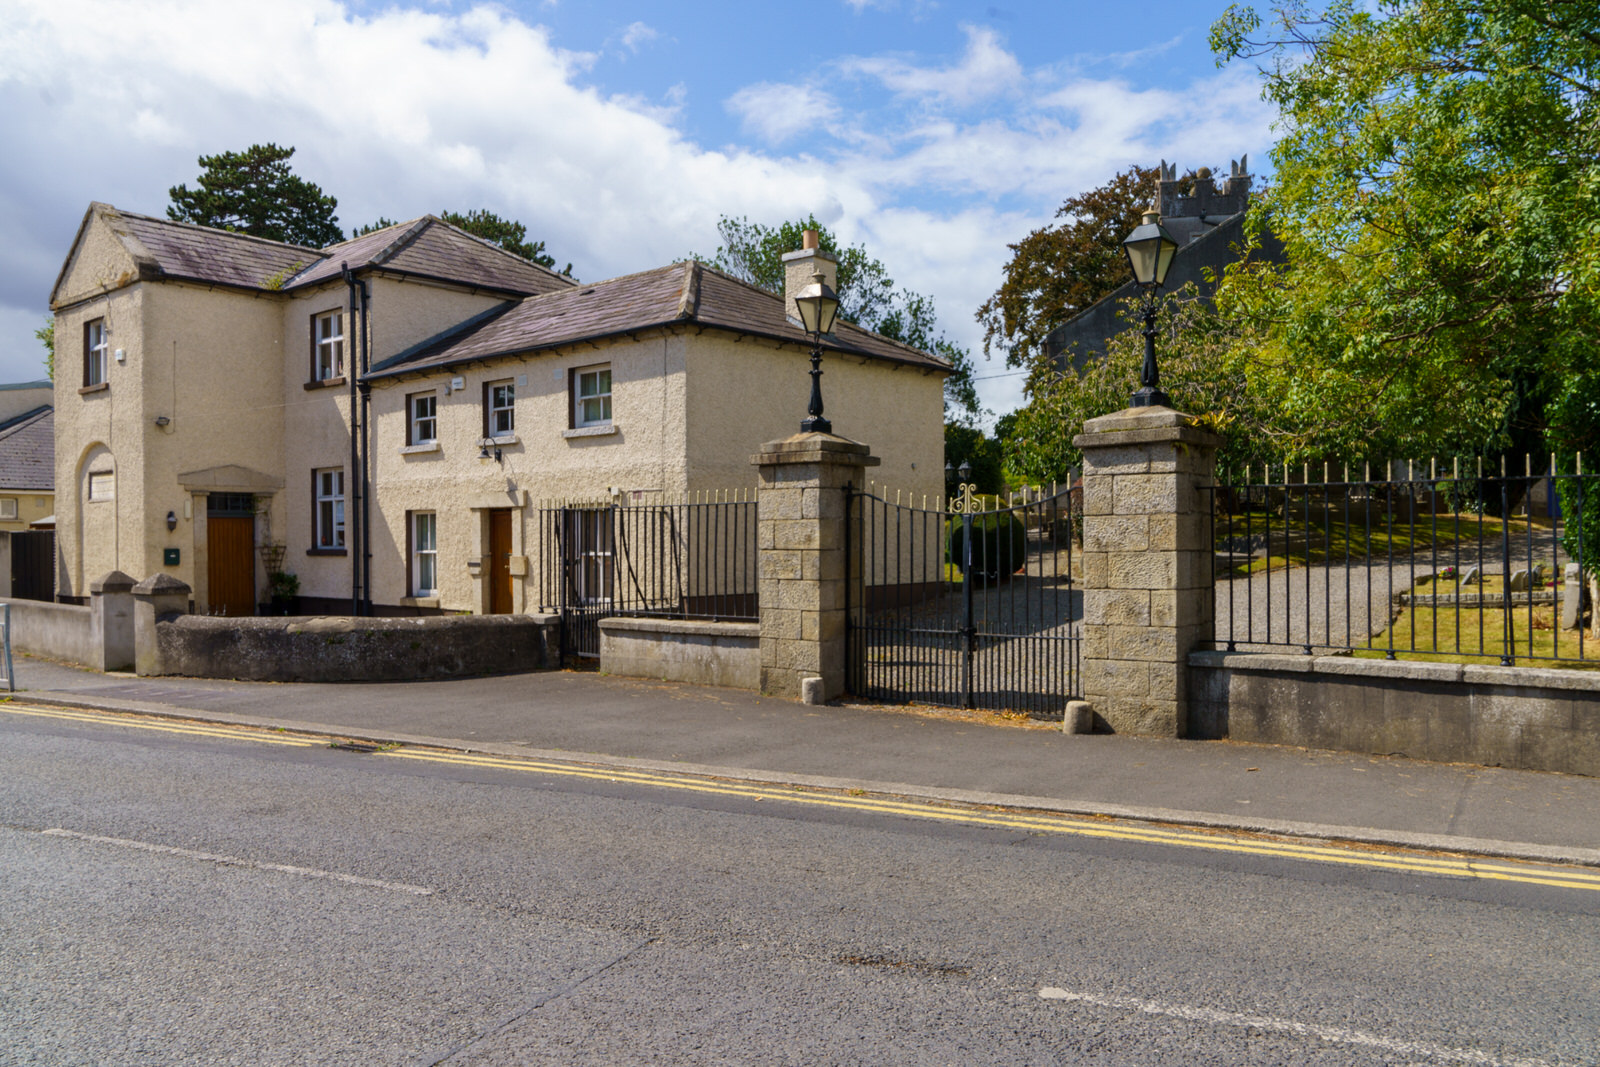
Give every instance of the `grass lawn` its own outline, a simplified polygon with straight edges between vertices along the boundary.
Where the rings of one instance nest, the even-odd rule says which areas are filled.
[[[1448,549],[1457,544],[1475,547],[1482,542],[1486,554],[1499,547],[1504,531],[1509,532],[1514,561],[1519,551],[1525,556],[1530,529],[1549,530],[1549,520],[1513,518],[1509,521],[1473,513],[1420,514],[1415,522],[1388,521],[1382,513],[1374,511],[1369,529],[1364,509],[1351,506],[1348,524],[1342,508],[1324,510],[1313,506],[1309,527],[1302,512],[1293,511],[1287,522],[1279,513],[1251,512],[1246,523],[1244,514],[1217,517],[1213,541],[1218,555],[1225,555],[1228,538],[1270,536],[1271,556],[1244,561],[1232,571],[1235,576],[1288,566],[1349,560],[1403,558],[1420,550],[1438,547],[1440,567],[1455,563]]]
[[[1495,664],[1509,646],[1517,664],[1549,667],[1600,668],[1600,641],[1583,634],[1581,652],[1579,630],[1559,630],[1559,605],[1512,605],[1509,622],[1504,607],[1492,606],[1482,609],[1472,606],[1409,607],[1401,611],[1391,629],[1371,638],[1370,648],[1355,651],[1356,657],[1383,658],[1391,642],[1397,653],[1404,652],[1406,658],[1441,662]]]

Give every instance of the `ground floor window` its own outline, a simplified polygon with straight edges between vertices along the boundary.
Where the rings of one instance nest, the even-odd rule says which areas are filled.
[[[412,547],[411,556],[411,579],[412,595],[418,597],[436,596],[438,592],[437,575],[437,517],[435,512],[411,512],[410,542]]]
[[[572,564],[573,590],[578,602],[587,604],[608,602],[613,598],[614,560],[612,514],[609,509],[573,510],[567,513],[568,557]]]
[[[344,471],[340,468],[316,470],[313,473],[314,511],[313,545],[319,549],[345,549],[345,514]]]

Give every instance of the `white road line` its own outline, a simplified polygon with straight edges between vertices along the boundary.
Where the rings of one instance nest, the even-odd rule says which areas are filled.
[[[1367,1047],[1392,1053],[1488,1067],[1553,1067],[1546,1061],[1535,1059],[1500,1060],[1480,1051],[1388,1038],[1345,1028],[1303,1023],[1289,1019],[1229,1012],[1133,998],[1112,997],[1073,992],[1046,986],[1038,992],[1042,999],[1080,1002],[1100,1007],[1134,1011],[1214,1025],[1222,1025],[1282,1032],[1341,1044]]]
[[[366,878],[347,874],[289,865],[260,862],[174,847],[82,833],[60,828],[52,828],[41,831],[43,835],[62,837],[215,863],[252,869],[287,873],[424,896],[433,895],[434,889]]]

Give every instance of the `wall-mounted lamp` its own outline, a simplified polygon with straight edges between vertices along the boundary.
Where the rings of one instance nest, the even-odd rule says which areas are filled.
[[[156,417],[155,422],[156,426],[164,428],[170,425],[171,419],[165,415]]]
[[[177,518],[174,511],[169,510],[166,516],[166,524],[169,532],[175,530],[177,523]]]
[[[481,445],[479,457],[480,461],[488,461],[491,457],[488,442],[485,442]],[[497,444],[493,450],[492,458],[498,464],[503,465],[503,457],[501,448]]]

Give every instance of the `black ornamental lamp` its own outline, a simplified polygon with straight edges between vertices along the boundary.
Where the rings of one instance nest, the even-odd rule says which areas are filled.
[[[802,432],[832,433],[831,422],[822,416],[824,410],[820,387],[820,349],[821,337],[832,332],[839,304],[838,296],[826,283],[820,270],[812,274],[810,283],[799,291],[794,298],[803,328],[812,337],[811,370],[812,386],[807,418],[801,422]]]
[[[1170,398],[1161,390],[1155,351],[1157,291],[1161,288],[1179,244],[1162,225],[1159,210],[1153,209],[1144,212],[1142,222],[1122,243],[1142,297],[1144,323],[1145,355],[1141,376],[1141,386],[1131,397],[1131,407],[1170,406]]]

